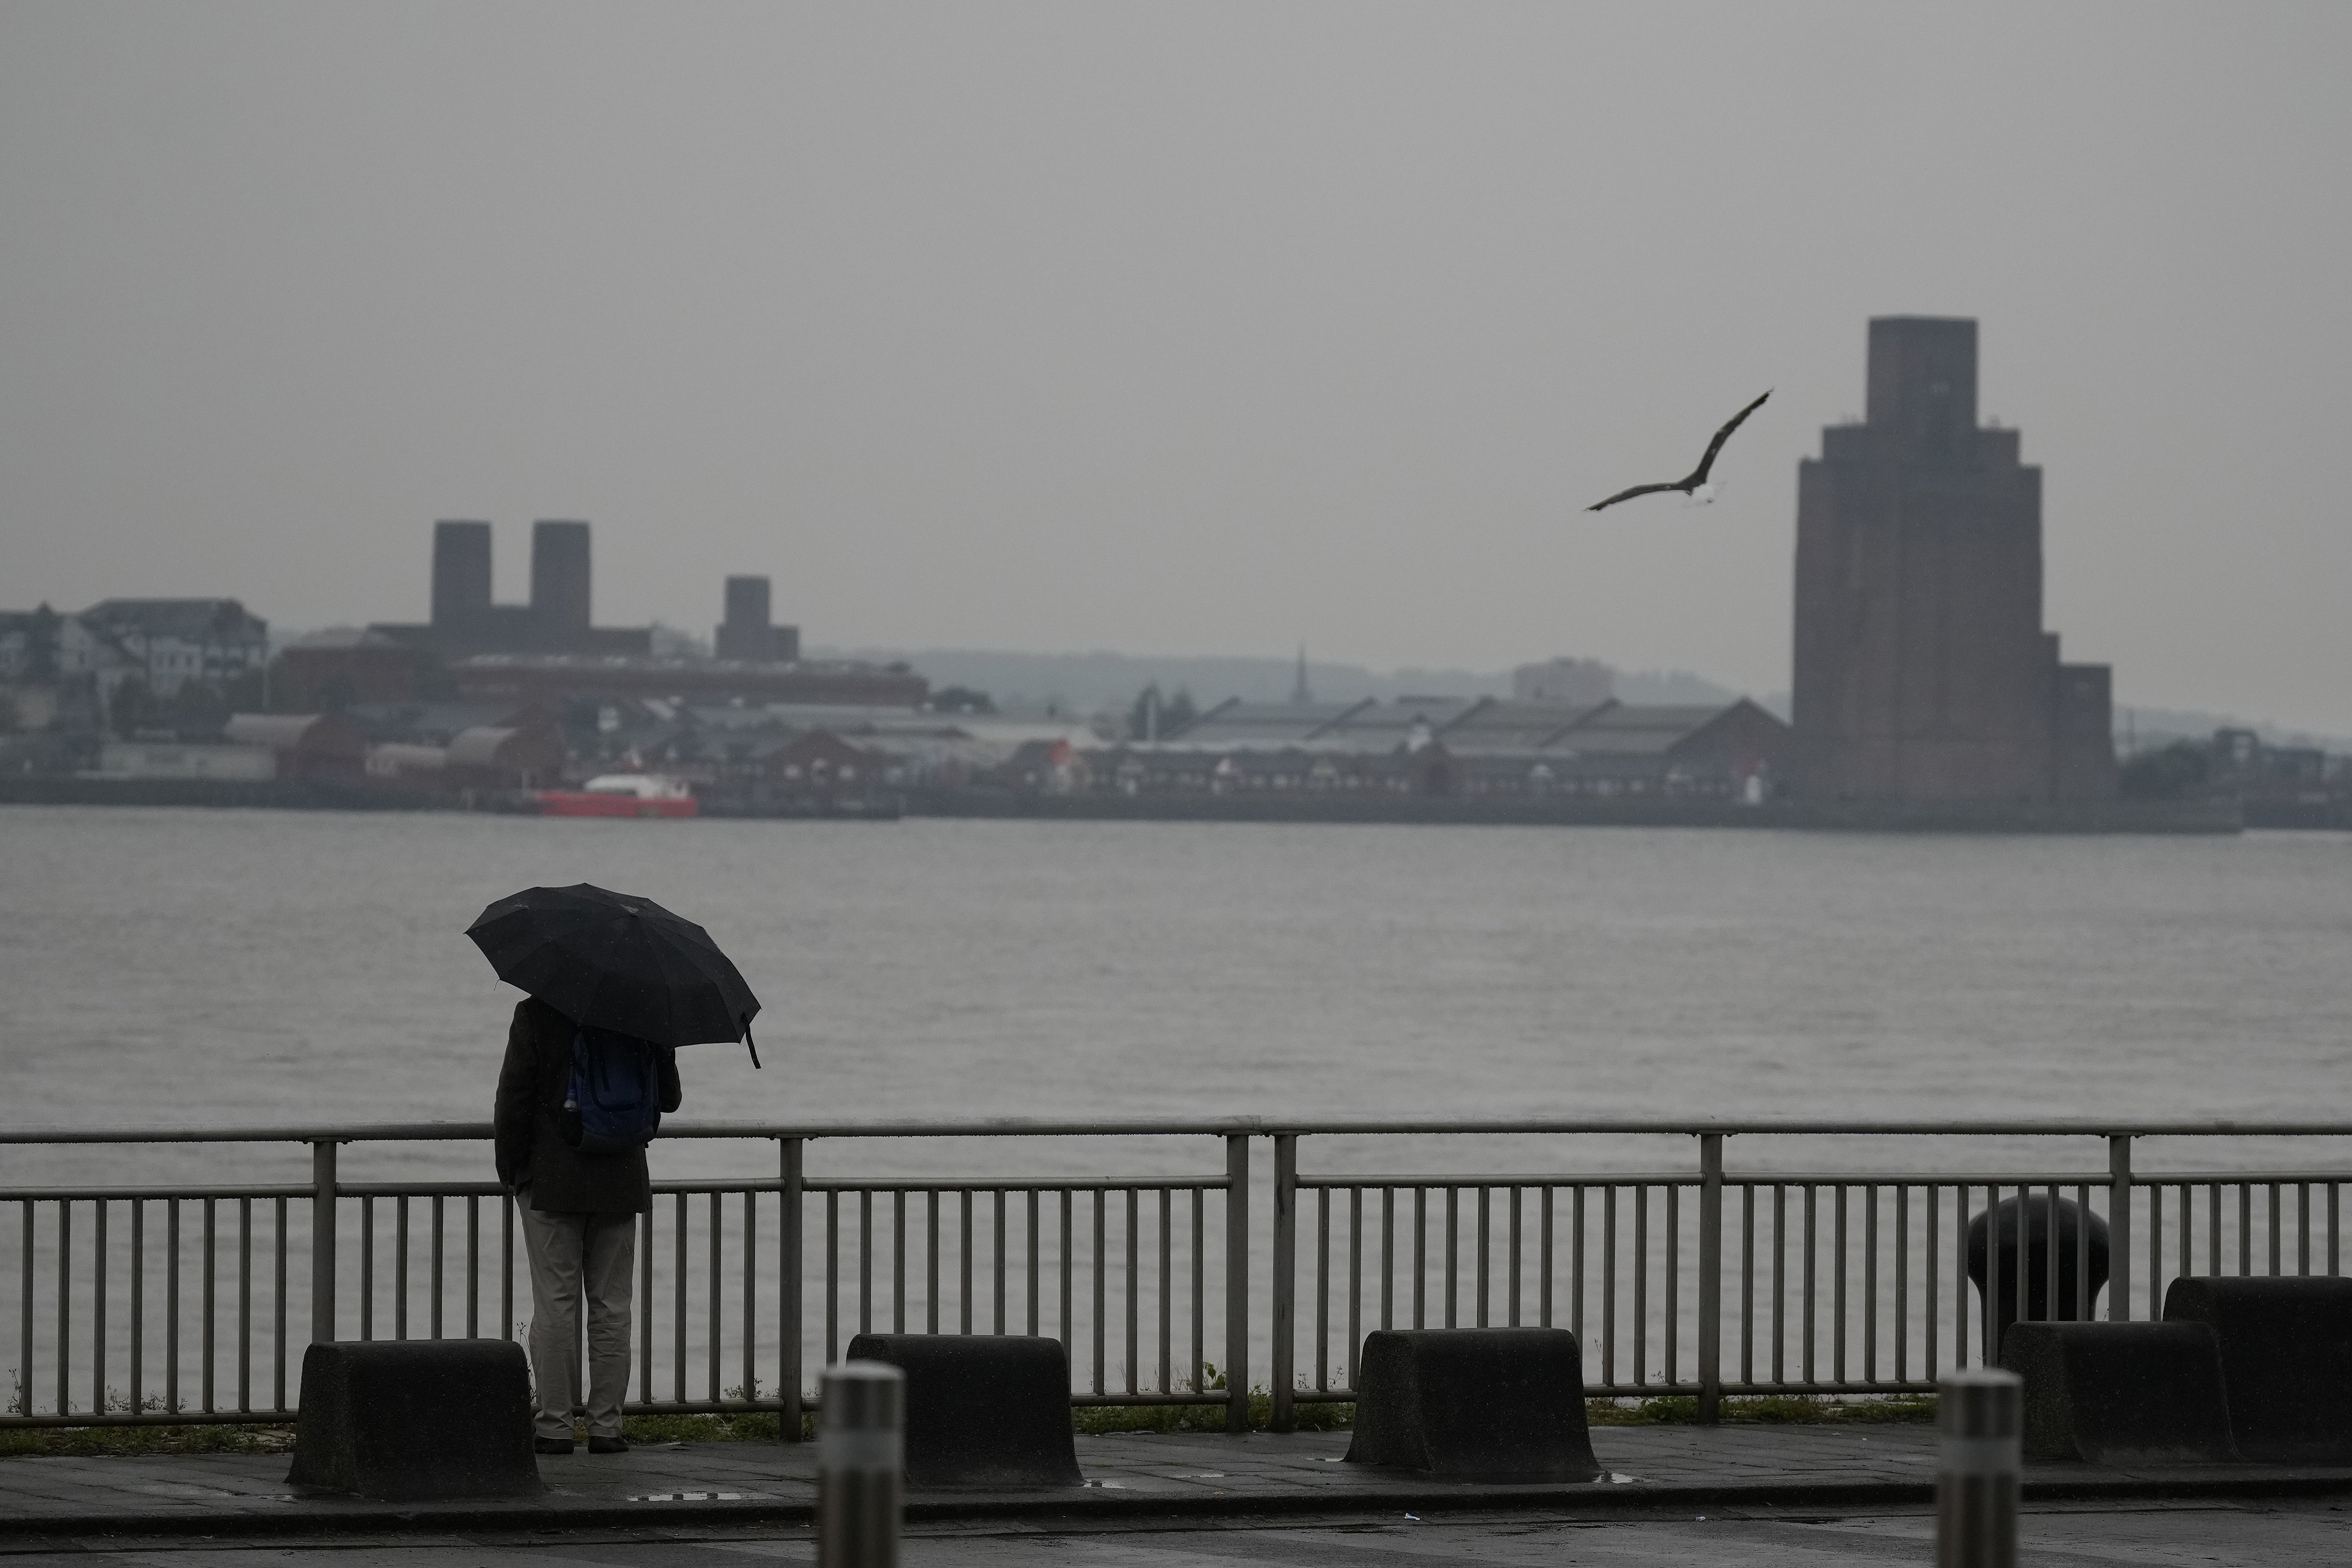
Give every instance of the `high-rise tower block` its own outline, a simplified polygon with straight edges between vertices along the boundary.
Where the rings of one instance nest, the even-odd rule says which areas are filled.
[[[552,646],[587,631],[592,625],[590,525],[584,521],[542,521],[533,524],[530,610],[541,635]]]
[[[1896,317],[1869,322],[1867,422],[1824,430],[1822,458],[1800,464],[1792,713],[1800,749],[1799,792],[1820,801],[2034,803],[2111,798],[2116,785],[2106,667],[2061,665],[2056,634],[2043,632],[2040,469],[2020,463],[2018,432],[1977,425],[1977,323],[1971,320]]]
[[[492,601],[492,527],[488,521],[442,521],[435,525],[430,599],[430,622],[436,630],[446,631],[475,627],[487,619]]]

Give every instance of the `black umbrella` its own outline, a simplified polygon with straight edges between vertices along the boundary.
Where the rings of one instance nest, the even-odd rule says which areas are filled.
[[[749,1026],[761,1005],[734,965],[701,928],[646,899],[583,884],[564,888],[532,888],[489,904],[467,931],[503,980],[544,1001],[580,1025],[600,1027],[671,1047],[740,1038],[758,1061]]]

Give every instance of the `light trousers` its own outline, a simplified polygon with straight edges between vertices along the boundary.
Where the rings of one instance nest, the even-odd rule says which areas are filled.
[[[531,1277],[534,1312],[528,1342],[535,1392],[535,1435],[549,1438],[572,1437],[574,1413],[583,1411],[581,1396],[582,1299],[585,1297],[588,1377],[584,1418],[591,1436],[620,1436],[623,1429],[622,1408],[631,1371],[632,1292],[637,1215],[628,1213],[574,1213],[535,1210],[526,1188],[516,1198]]]

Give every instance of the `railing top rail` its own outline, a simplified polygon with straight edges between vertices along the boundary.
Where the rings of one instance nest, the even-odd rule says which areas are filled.
[[[760,1122],[673,1121],[663,1124],[657,1136],[667,1139],[895,1138],[949,1136],[991,1137],[1074,1136],[1222,1136],[1266,1131],[1255,1120],[1048,1121],[1010,1119],[968,1121]],[[312,1142],[478,1142],[492,1139],[495,1127],[487,1121],[368,1123],[314,1123],[268,1127],[183,1127],[0,1128],[0,1145],[178,1142],[221,1143]]]
[[[1590,1134],[1920,1136],[2352,1136],[2352,1121],[2146,1121],[2073,1119],[1853,1120],[1685,1119],[1491,1120],[1426,1121],[1266,1121],[1258,1131],[1303,1135],[1399,1134]]]
[[[2200,1121],[2053,1119],[1906,1121],[1673,1119],[1609,1118],[1317,1121],[1239,1117],[1193,1120],[1075,1121],[999,1119],[766,1122],[679,1121],[664,1125],[660,1137],[681,1139],[848,1139],[1161,1136],[1608,1134],[1763,1136],[2350,1136],[2352,1121]],[[89,1127],[0,1128],[0,1145],[449,1142],[488,1140],[494,1130],[488,1121],[299,1124],[273,1127]]]

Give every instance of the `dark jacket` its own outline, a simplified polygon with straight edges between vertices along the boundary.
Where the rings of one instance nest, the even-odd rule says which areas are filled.
[[[499,1081],[494,1116],[497,1174],[509,1189],[528,1186],[533,1209],[558,1212],[645,1213],[652,1207],[647,1163],[643,1149],[619,1154],[584,1155],[564,1142],[558,1129],[577,1025],[537,997],[517,1005]],[[662,1111],[674,1112],[682,1101],[674,1049],[655,1045]]]

